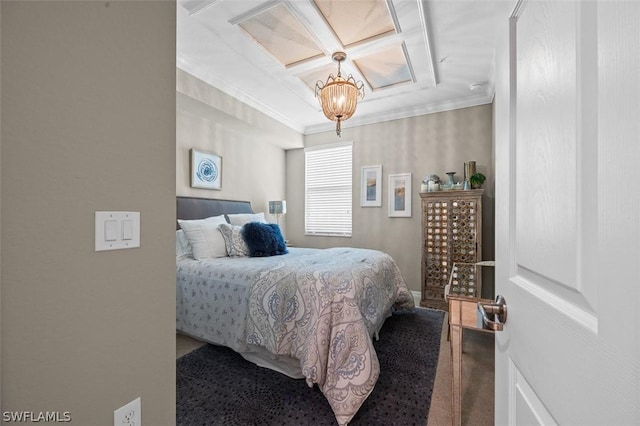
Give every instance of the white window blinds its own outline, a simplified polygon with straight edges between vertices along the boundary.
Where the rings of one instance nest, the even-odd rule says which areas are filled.
[[[305,235],[341,236],[350,237],[352,232],[352,143],[348,142],[305,149]]]

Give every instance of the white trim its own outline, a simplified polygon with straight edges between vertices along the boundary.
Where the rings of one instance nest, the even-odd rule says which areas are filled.
[[[433,78],[432,85],[436,87],[439,82],[438,71],[435,57],[433,53],[434,49],[433,48],[432,38],[430,35],[430,27],[427,22],[428,18],[426,0],[419,0],[417,3],[420,19],[421,27],[423,34],[427,56],[429,58],[430,74]]]
[[[411,291],[414,301],[415,306],[418,307],[420,306],[421,298],[421,292],[415,291]]]
[[[192,9],[187,9],[190,16],[194,16],[198,14],[203,12],[213,6],[219,3],[222,0],[214,0],[208,3],[205,2],[198,5]],[[184,8],[184,2],[182,5],[183,5]]]

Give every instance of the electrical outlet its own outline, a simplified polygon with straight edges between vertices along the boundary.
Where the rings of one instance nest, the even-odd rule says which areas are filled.
[[[141,426],[141,399],[140,397],[123,406],[114,411],[114,426]]]

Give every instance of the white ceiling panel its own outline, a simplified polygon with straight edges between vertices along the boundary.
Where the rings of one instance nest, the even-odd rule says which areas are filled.
[[[330,73],[337,74],[337,64],[330,59],[333,51],[347,52],[347,59],[342,65],[342,76],[352,75],[365,83],[365,99],[359,103],[357,113],[343,124],[343,128],[452,109],[490,103],[493,97],[493,57],[499,8],[499,2],[487,1],[428,0],[256,0],[178,0],[177,27],[177,66],[292,128],[305,134],[332,130],[336,125],[325,118],[314,94],[315,81],[325,81]],[[471,85],[484,83],[472,90]]]

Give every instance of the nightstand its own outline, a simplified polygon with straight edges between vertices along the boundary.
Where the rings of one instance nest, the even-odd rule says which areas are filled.
[[[462,337],[464,328],[477,330],[493,334],[493,330],[483,329],[482,324],[478,325],[478,303],[488,304],[492,304],[493,300],[447,294],[449,313],[449,325],[451,356],[452,392],[452,425],[457,426],[461,425],[462,403]]]

